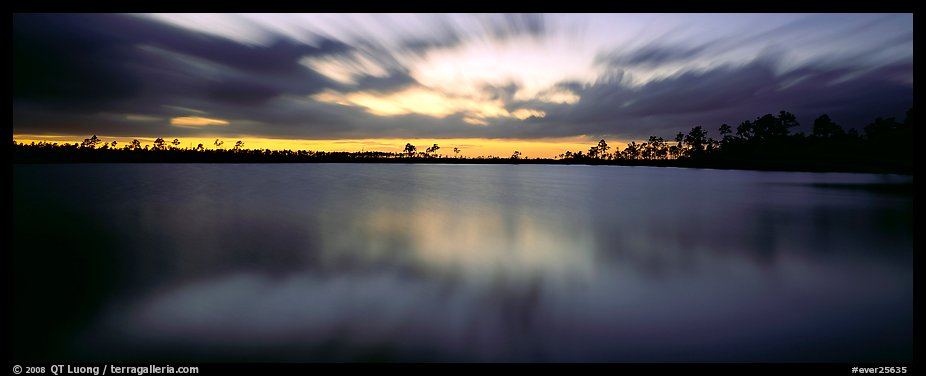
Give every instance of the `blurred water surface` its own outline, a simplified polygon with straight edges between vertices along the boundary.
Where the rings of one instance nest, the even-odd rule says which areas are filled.
[[[912,182],[912,177],[831,173],[798,173],[599,166],[365,164],[144,164],[106,165],[14,165],[14,354],[18,359],[268,361],[610,361],[683,362],[912,361],[912,195],[882,188]]]

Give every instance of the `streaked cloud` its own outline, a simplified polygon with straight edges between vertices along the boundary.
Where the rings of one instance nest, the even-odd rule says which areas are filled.
[[[176,126],[192,126],[197,127],[201,126],[216,125],[224,126],[229,124],[229,122],[225,120],[208,118],[202,117],[196,117],[189,116],[185,117],[175,117],[170,120],[170,124]]]
[[[529,109],[521,108],[512,112],[511,115],[519,119],[526,119],[532,117],[542,118],[546,115],[544,111]]]
[[[584,137],[643,138],[653,134],[668,136],[697,124],[711,129],[780,110],[793,111],[808,128],[814,117],[826,112],[841,125],[860,127],[877,116],[900,116],[913,104],[912,14],[261,14],[18,14],[14,16],[14,134],[103,134],[139,137],[215,135],[302,139],[450,138],[539,139],[553,137]]]
[[[125,119],[129,121],[142,122],[153,122],[162,121],[163,119],[162,117],[154,116],[142,115],[130,114],[126,114]]]
[[[327,91],[312,97],[318,101],[357,106],[363,108],[369,113],[379,116],[395,116],[415,113],[436,118],[441,118],[460,113],[479,118],[508,116],[508,112],[504,109],[502,101],[484,100],[479,100],[471,98],[451,96],[443,92],[422,87],[411,87],[404,90],[392,93],[384,94],[373,92],[356,92],[344,94],[332,91]]]
[[[464,122],[475,125],[489,125],[489,124],[486,120],[477,118],[468,117],[464,117],[463,120]]]
[[[358,77],[368,76],[375,77],[384,77],[388,76],[388,72],[381,66],[372,60],[367,56],[356,52],[352,54],[339,56],[308,57],[300,60],[300,63],[322,74],[331,79],[347,85],[355,85]]]

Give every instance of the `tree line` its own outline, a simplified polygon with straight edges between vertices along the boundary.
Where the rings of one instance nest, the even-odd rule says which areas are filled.
[[[912,173],[913,149],[913,109],[909,108],[903,121],[898,121],[894,118],[878,118],[863,127],[863,133],[853,128],[845,130],[824,113],[814,120],[811,133],[791,133],[792,128],[800,126],[795,115],[782,110],[777,115],[769,114],[741,122],[735,129],[727,124],[721,124],[717,131],[719,139],[712,138],[703,126],[695,126],[686,133],[680,132],[668,140],[659,136],[650,136],[648,140],[640,143],[632,141],[623,149],[612,149],[603,138],[587,150],[567,151],[559,155],[560,159],[583,163],[613,162],[617,164],[760,169],[793,170],[834,170]]]
[[[460,157],[461,149],[454,146],[452,157],[437,153],[442,148],[436,143],[421,150],[410,142],[400,152],[362,151],[358,152],[334,152],[294,150],[247,149],[241,139],[226,149],[222,140],[216,139],[209,150],[201,143],[194,147],[182,148],[180,139],[156,138],[152,145],[143,145],[136,139],[122,146],[115,141],[107,142],[94,135],[80,143],[64,144],[43,142],[28,144],[14,142],[14,163],[70,162],[247,162],[406,162],[425,163],[429,162],[452,163],[463,159],[468,163],[568,163],[758,169],[824,171],[862,171],[912,173],[913,147],[913,111],[911,107],[902,122],[891,118],[877,118],[859,131],[853,128],[846,130],[825,114],[815,118],[810,135],[791,130],[800,126],[795,115],[781,110],[777,115],[769,114],[741,122],[735,129],[727,124],[719,125],[716,139],[702,125],[694,126],[686,133],[680,132],[670,139],[652,135],[643,142],[631,141],[622,149],[612,148],[603,138],[587,150],[567,151],[553,158],[524,159],[520,151],[514,151],[510,157]]]

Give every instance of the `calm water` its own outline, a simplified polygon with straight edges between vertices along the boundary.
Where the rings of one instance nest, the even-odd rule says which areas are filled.
[[[911,176],[761,172],[605,166],[310,164],[270,165],[125,165],[14,165],[14,355],[17,359],[138,360],[173,359],[224,361],[746,361],[912,361],[912,196],[868,188],[870,184],[912,182]]]

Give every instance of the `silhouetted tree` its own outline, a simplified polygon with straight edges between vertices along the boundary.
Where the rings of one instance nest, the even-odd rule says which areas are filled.
[[[651,160],[654,158],[653,154],[653,150],[651,146],[648,142],[641,142],[637,147],[639,151],[640,158],[643,160]]]
[[[511,159],[520,159],[521,153],[522,152],[516,151],[515,150],[511,157]]]
[[[588,155],[591,158],[598,158],[598,149],[597,145],[589,148]]]
[[[637,160],[641,156],[641,152],[637,144],[632,140],[625,148],[622,153],[623,159],[633,160]]]
[[[404,149],[404,154],[405,152],[408,157],[414,156],[413,155],[417,149],[415,146],[409,143],[407,143]]]
[[[240,140],[238,140],[235,144],[233,148],[234,151],[240,151],[244,146],[244,142]]]
[[[204,145],[201,143],[199,143],[196,148],[195,150],[199,152],[205,151],[204,150]]]
[[[859,139],[861,137],[857,129],[853,128],[850,128],[846,133],[847,138],[855,140]]]
[[[133,139],[131,143],[131,149],[134,150],[139,150],[141,149],[141,145],[139,140],[135,139]]]
[[[730,134],[732,133],[732,129],[728,124],[724,123],[719,128],[719,133],[721,136],[725,136]]]
[[[162,150],[166,149],[166,141],[162,138],[157,138],[154,142],[154,149],[158,150]]]
[[[649,141],[647,148],[649,150],[648,154],[651,159],[664,159],[667,157],[668,151],[665,141],[662,137],[650,136]]]
[[[426,148],[426,154],[430,155],[431,153],[435,153],[436,151],[440,149],[441,148],[437,145],[439,144],[433,144],[433,146]]]
[[[799,126],[798,122],[795,115],[786,111],[780,111],[776,121],[769,126],[768,133],[771,138],[780,139],[788,136],[791,128]]]
[[[912,109],[907,112],[904,122],[897,122],[893,117],[885,119],[879,118],[864,127],[868,149],[866,153],[872,159],[880,161],[896,161],[911,170],[914,158],[913,153],[915,139],[913,132],[913,114]]]
[[[734,138],[732,134],[732,127],[725,123],[719,127],[719,133],[722,137],[721,142],[722,145],[727,145],[733,142]]]
[[[219,141],[221,140],[217,139],[214,142],[214,144],[216,148],[217,149],[221,148],[224,144],[224,141]]]
[[[841,138],[845,136],[845,133],[841,127],[832,121],[828,115],[824,114],[814,120],[812,135],[815,138],[826,139],[837,138]]]
[[[610,148],[604,139],[601,139],[598,143],[597,147],[597,151],[596,155],[601,158],[605,158],[609,155],[608,151]]]
[[[745,120],[738,126],[736,132],[737,136],[744,140],[748,141],[752,139],[756,138],[756,132],[755,128],[753,124],[750,120]]]
[[[685,149],[683,144],[684,140],[685,134],[681,132],[680,132],[675,135],[676,146],[676,158],[680,158],[684,153]]]
[[[705,150],[705,146],[708,142],[707,135],[707,131],[704,130],[702,126],[696,126],[691,129],[688,134],[684,136],[684,143],[688,146],[687,153],[688,156],[698,156],[704,154]]]
[[[90,138],[85,139],[81,145],[81,148],[88,148],[93,149],[99,144],[103,142],[95,135],[94,135]]]
[[[454,147],[453,151],[457,156],[458,157],[459,157],[460,149],[458,147]]]
[[[776,125],[778,122],[777,118],[770,114],[766,114],[756,120],[753,124],[756,134],[755,138],[759,141],[765,141],[771,138],[773,129],[779,129]]]
[[[864,127],[865,136],[870,140],[876,140],[882,138],[887,135],[892,133],[898,129],[901,125],[893,117],[885,119],[879,118],[874,119],[876,120]]]
[[[180,144],[180,140],[175,138],[171,143],[172,144],[174,149],[177,149]]]
[[[719,151],[721,147],[721,142],[709,137],[708,140],[707,146],[707,150],[709,153],[713,153]]]
[[[781,139],[788,136],[789,129],[799,125],[794,115],[785,111],[780,111],[779,116],[768,114],[758,118],[753,122],[745,121],[738,126],[737,131],[737,135],[747,141],[756,142],[760,142],[772,139]]]

